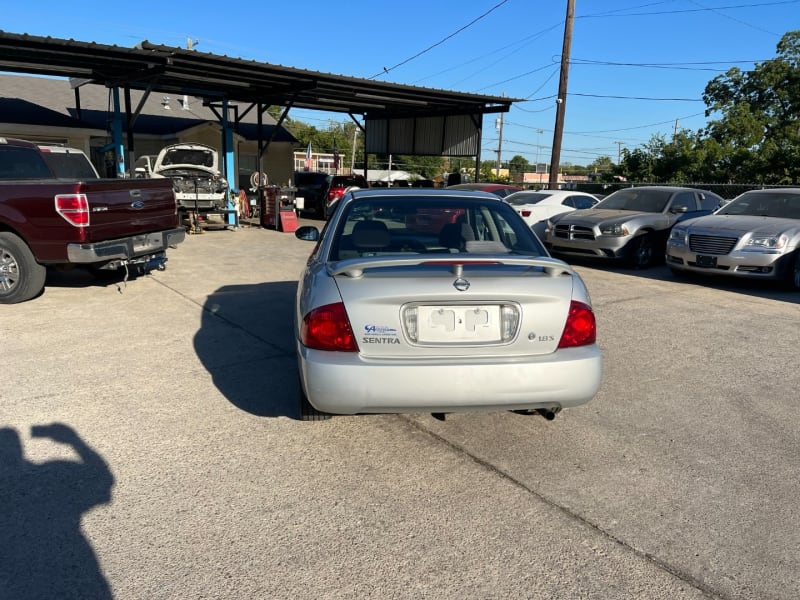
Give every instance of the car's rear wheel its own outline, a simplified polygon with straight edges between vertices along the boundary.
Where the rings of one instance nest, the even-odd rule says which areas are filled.
[[[8,232],[0,232],[0,303],[5,304],[19,303],[31,299],[40,293],[44,287],[46,276],[46,268],[37,262],[32,252],[25,242],[15,234]]]
[[[630,259],[631,266],[636,269],[644,269],[649,267],[654,263],[655,244],[653,235],[649,233],[640,236],[634,240],[631,250]]]
[[[300,421],[321,421],[330,419],[332,415],[318,410],[309,402],[300,382],[298,382],[299,403],[300,417]]]

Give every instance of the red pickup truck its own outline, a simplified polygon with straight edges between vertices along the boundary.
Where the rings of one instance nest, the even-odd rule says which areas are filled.
[[[85,266],[100,273],[132,268],[139,272],[146,272],[155,268],[163,269],[167,248],[183,242],[186,230],[180,226],[176,199],[171,181],[167,179],[131,179],[65,178],[62,172],[57,173],[39,146],[25,141],[0,137],[0,304],[11,304],[28,300],[40,294],[44,288],[47,267]]]

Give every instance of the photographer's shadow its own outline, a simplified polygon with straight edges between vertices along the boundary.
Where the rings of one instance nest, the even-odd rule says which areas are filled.
[[[74,430],[63,424],[31,427],[31,436],[45,438],[71,447],[81,460],[54,460],[38,464],[25,459],[19,433],[13,428],[0,428],[0,587],[3,597],[21,600],[53,598],[84,598],[101,599],[112,598],[111,590],[102,573],[93,549],[81,532],[81,515],[92,508],[110,501],[114,478],[106,462],[78,436]]]

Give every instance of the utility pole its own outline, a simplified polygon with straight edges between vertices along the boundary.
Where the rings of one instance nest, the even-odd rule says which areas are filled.
[[[617,164],[618,166],[621,162],[621,149],[625,142],[623,141],[615,141],[615,142],[618,146],[618,159]]]
[[[536,164],[538,165],[540,161],[540,136],[543,132],[543,129],[536,129],[537,136],[536,151]]]
[[[567,8],[562,52],[560,78],[557,99],[557,108],[552,151],[549,184],[549,189],[558,189],[558,177],[560,166],[560,159],[567,94],[569,66],[573,25],[575,8],[575,0],[567,0]]]
[[[503,136],[503,114],[502,112],[496,120],[496,127],[499,131],[498,147],[497,151],[496,168],[496,175],[499,179],[500,176],[501,162],[502,142]]]
[[[356,150],[358,130],[358,126],[354,128],[353,139],[352,149],[351,162],[351,167],[350,172],[353,173],[354,169]]]

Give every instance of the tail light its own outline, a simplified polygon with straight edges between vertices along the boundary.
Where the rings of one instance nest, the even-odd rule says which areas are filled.
[[[595,316],[591,308],[584,303],[572,300],[566,324],[559,343],[558,348],[564,348],[575,347],[593,344],[596,342],[596,323]]]
[[[314,309],[304,317],[301,329],[301,342],[307,347],[318,350],[349,352],[358,352],[358,347],[343,304],[343,302],[325,305]]]
[[[57,213],[69,223],[76,227],[88,227],[90,223],[90,217],[88,199],[85,194],[60,194],[55,196],[55,208]]]
[[[520,213],[521,216],[526,217],[530,217],[532,213],[532,211],[528,210],[521,210]]]

